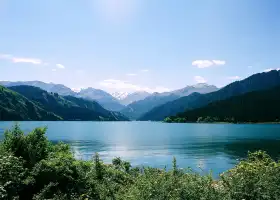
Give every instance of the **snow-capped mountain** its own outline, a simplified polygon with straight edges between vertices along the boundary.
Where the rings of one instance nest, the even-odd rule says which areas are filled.
[[[122,100],[126,98],[130,93],[128,92],[115,92],[111,93],[112,96],[119,100]]]

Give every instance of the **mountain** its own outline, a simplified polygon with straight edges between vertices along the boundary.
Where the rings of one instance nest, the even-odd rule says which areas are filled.
[[[280,86],[274,88],[266,90],[256,91],[251,92],[237,96],[232,97],[225,100],[217,101],[211,103],[206,106],[196,109],[188,111],[179,114],[174,118],[180,119],[184,121],[193,122],[206,122],[220,121],[231,122],[275,122],[275,121],[279,122],[280,116]]]
[[[31,86],[22,85],[20,86],[13,86],[8,88],[20,94],[31,101],[37,106],[49,112],[54,113],[58,116],[65,120],[80,120],[87,121],[91,120],[98,121],[106,121],[111,120],[109,121],[128,120],[123,115],[113,112],[109,111],[105,109],[96,102],[70,96],[61,96],[56,93],[50,93],[37,87]]]
[[[218,90],[218,88],[217,87],[213,85],[209,85],[205,83],[198,83],[198,84],[190,86],[187,86],[181,89],[170,92],[168,92],[177,95],[181,97],[187,96],[195,92],[197,92],[203,94],[213,92]]]
[[[2,86],[0,86],[0,120],[3,121],[25,120],[38,120],[36,121],[44,120],[46,121],[61,120],[61,117],[60,117],[55,114],[51,112],[49,112],[41,108],[35,103],[29,100],[25,97],[17,93]]]
[[[255,74],[241,81],[237,81],[230,84],[215,92],[204,94],[199,94],[195,93],[186,97],[182,97],[176,100],[172,101],[160,106],[154,108],[150,111],[144,114],[139,120],[152,120],[157,121],[162,120],[167,117],[175,115],[180,112],[182,112],[188,109],[193,109],[201,107],[215,101],[224,100],[233,96],[241,95],[249,92],[268,89],[280,85],[280,71],[273,70],[273,71]]]
[[[189,95],[194,92],[204,93],[211,92],[218,90],[218,88],[214,86],[206,84],[196,84],[198,85],[188,86],[186,87],[181,89],[172,91],[170,92],[158,93],[154,93],[150,95],[144,99],[139,101],[136,101],[130,104],[124,109],[121,112],[132,119],[136,119],[140,117],[151,110],[155,107],[159,106],[168,102],[173,101],[183,96],[185,96]]]
[[[119,103],[118,100],[108,93],[102,90],[98,89],[90,88],[85,88],[87,89],[82,89],[77,95],[80,97],[91,100],[95,100],[102,105],[105,109],[115,111],[119,111],[125,108],[125,106]]]
[[[126,98],[130,93],[126,92],[114,92],[110,94],[115,98],[119,100],[122,100]]]
[[[61,84],[47,83],[46,83],[39,81],[20,81],[16,82],[2,81],[1,83],[0,81],[0,85],[2,85],[6,87],[18,86],[22,85],[26,85],[31,86],[38,87],[48,92],[58,93],[59,94],[64,96],[69,95],[75,96],[77,94],[69,88]]]
[[[151,95],[150,93],[143,91],[139,91],[137,92],[136,92],[129,94],[125,97],[121,99],[120,98],[120,103],[122,103],[124,105],[128,105],[134,102],[142,100]]]
[[[124,106],[118,102],[118,100],[108,93],[102,90],[91,88],[83,89],[79,92],[75,92],[69,88],[61,84],[47,83],[46,83],[39,81],[24,81],[14,82],[4,81],[0,81],[0,85],[2,85],[6,87],[25,85],[31,86],[38,87],[48,92],[56,93],[63,96],[73,96],[78,97],[85,98],[89,100],[94,100],[99,102],[105,109],[114,111],[118,111],[122,109],[124,109],[125,106]]]
[[[124,109],[120,112],[122,113],[126,116],[127,116],[131,119],[136,119],[144,113],[149,111],[150,110],[154,107],[176,99],[180,97],[176,95],[172,95],[162,96],[157,93],[150,96],[149,96],[143,100],[141,100],[134,102],[130,104]]]

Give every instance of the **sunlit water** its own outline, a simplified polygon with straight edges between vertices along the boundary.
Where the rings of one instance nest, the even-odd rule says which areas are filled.
[[[185,168],[190,167],[203,173],[212,170],[215,176],[234,166],[238,161],[246,156],[247,152],[262,149],[266,151],[276,158],[280,153],[280,125],[266,124],[249,125],[217,124],[170,124],[151,122],[20,122],[21,127],[26,133],[36,127],[43,126],[48,126],[47,137],[54,142],[63,141],[70,144],[76,157],[80,159],[91,159],[94,153],[98,152],[103,160],[108,164],[115,157],[120,157],[131,162],[133,166],[137,166],[142,165],[169,169],[172,165],[172,159],[175,155],[179,168]],[[3,134],[4,130],[12,126],[14,122],[0,122],[0,138],[3,138]]]

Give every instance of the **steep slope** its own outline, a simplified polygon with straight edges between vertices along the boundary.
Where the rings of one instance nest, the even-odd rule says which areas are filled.
[[[280,117],[280,86],[267,90],[256,91],[247,93],[239,96],[235,96],[225,100],[217,101],[211,103],[206,106],[196,109],[184,112],[179,114],[175,117],[182,118],[187,121],[191,122],[202,121],[204,120],[209,121],[216,121],[249,122],[270,122],[279,121]]]
[[[81,98],[79,98],[71,96],[65,96],[64,98],[67,100],[72,102],[79,106],[79,107],[89,109],[95,112],[101,113],[102,115],[106,116],[111,116],[110,119],[110,120],[119,121],[128,121],[129,119],[125,116],[119,112],[114,111],[110,111],[105,109],[99,104],[97,102],[88,100]]]
[[[188,86],[186,87],[181,89],[172,91],[170,92],[158,93],[154,93],[143,100],[137,101],[130,104],[124,109],[121,112],[132,119],[136,119],[140,117],[151,110],[156,107],[175,100],[183,96],[185,96],[189,95],[194,92],[202,93],[206,93],[216,91],[217,87],[205,84],[196,84],[198,85]]]
[[[50,112],[55,113],[63,118],[63,120],[85,120],[83,121],[92,120],[110,120],[114,121],[120,119],[115,114],[106,110],[96,102],[86,100],[73,97],[65,97],[61,96],[56,93],[49,93],[39,88],[31,86],[14,86],[8,88],[17,92],[36,103],[39,106]],[[120,120],[124,120],[122,117]]]
[[[226,86],[218,91],[202,95],[192,95],[180,98],[176,100],[172,101],[160,106],[154,108],[139,118],[139,120],[153,120],[157,121],[162,120],[166,117],[174,115],[187,109],[192,109],[201,107],[206,105],[214,101],[223,100],[235,96],[247,93],[248,92],[267,89],[275,87],[280,85],[280,71],[273,70],[269,72],[255,74],[241,81],[237,81]]]
[[[53,113],[45,110],[41,108],[37,105],[23,96],[2,86],[0,86],[0,120],[3,121],[25,120],[44,120],[46,121],[61,120],[61,118]]]
[[[119,111],[125,108],[125,106],[120,104],[118,100],[108,93],[102,90],[92,88],[88,88],[86,89],[82,89],[78,94],[78,96],[86,99],[93,100],[94,100],[101,104],[105,109],[115,111]]]

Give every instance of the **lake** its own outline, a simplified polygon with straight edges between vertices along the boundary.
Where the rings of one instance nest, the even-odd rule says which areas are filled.
[[[215,176],[234,166],[238,161],[246,156],[248,151],[252,151],[260,149],[266,150],[269,154],[275,158],[280,154],[280,125],[274,124],[237,124],[169,124],[157,122],[20,122],[21,128],[26,132],[30,132],[34,127],[48,126],[47,137],[54,142],[63,141],[70,144],[76,157],[82,159],[91,159],[94,153],[98,152],[103,160],[108,164],[115,157],[119,157],[131,162],[133,166],[140,166],[142,165],[163,168],[166,166],[169,169],[172,165],[172,159],[175,155],[179,168],[185,168],[190,167],[197,171],[204,173],[208,172],[212,170]],[[0,122],[0,139],[3,138],[3,134],[4,130],[12,126],[14,122]]]

